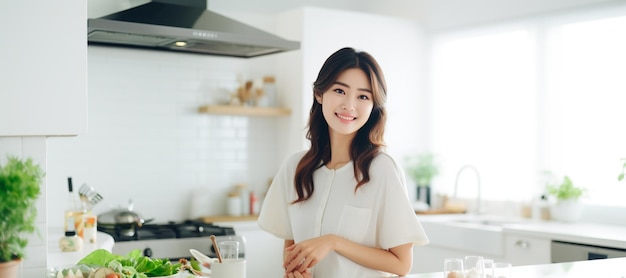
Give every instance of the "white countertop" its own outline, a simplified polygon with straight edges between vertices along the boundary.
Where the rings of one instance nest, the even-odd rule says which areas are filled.
[[[81,251],[73,252],[62,252],[59,247],[59,240],[61,237],[61,232],[56,232],[53,228],[49,233],[48,245],[47,262],[48,268],[59,267],[78,264],[76,263],[93,251],[99,249],[104,249],[110,251],[112,250],[114,243],[113,238],[108,234],[100,232],[97,232],[97,243],[85,243]]]
[[[583,244],[598,245],[616,248],[626,249],[626,227],[610,225],[604,225],[585,223],[566,223],[548,221],[524,224],[507,224],[502,226],[505,233],[510,233],[534,236],[555,240],[579,243]]]
[[[482,215],[481,216],[461,214],[448,214],[444,215],[418,215],[418,219],[423,222],[438,222],[451,223],[451,225],[473,225],[453,223],[451,221],[458,219],[478,219],[476,218],[490,219],[503,222],[497,226],[488,226],[489,229],[501,229],[506,234],[512,234],[529,236],[554,240],[609,247],[626,249],[626,226],[606,225],[578,222],[571,223],[552,221],[543,221],[519,218],[510,218],[498,216]],[[476,224],[475,227],[480,225]]]
[[[535,277],[548,278],[561,278],[559,277],[576,278],[611,277],[618,278],[626,277],[626,258],[614,258],[612,259],[606,259],[574,262],[545,264],[541,265],[515,266],[511,268],[511,277],[516,278],[531,278]],[[413,274],[402,277],[410,278],[439,278],[443,277],[443,272],[436,272],[435,273]]]

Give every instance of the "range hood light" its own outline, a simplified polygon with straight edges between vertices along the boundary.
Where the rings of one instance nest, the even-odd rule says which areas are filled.
[[[188,44],[184,41],[179,41],[175,42],[175,45],[179,47],[183,47],[187,45]]]

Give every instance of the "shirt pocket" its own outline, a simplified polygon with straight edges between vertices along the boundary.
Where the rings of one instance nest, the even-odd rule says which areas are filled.
[[[361,208],[350,206],[344,206],[339,220],[339,224],[337,234],[349,240],[356,242],[362,242],[367,234],[370,224],[369,226],[371,215],[371,209],[367,208]]]

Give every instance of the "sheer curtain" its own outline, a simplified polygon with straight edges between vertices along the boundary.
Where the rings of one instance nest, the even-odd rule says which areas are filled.
[[[474,173],[457,172],[465,165],[473,165],[479,171],[482,199],[512,201],[527,201],[542,194],[546,180],[543,171],[551,171],[559,179],[568,174],[576,185],[588,188],[586,202],[625,206],[626,202],[618,200],[626,191],[626,182],[618,183],[617,177],[621,170],[620,158],[626,157],[626,14],[626,8],[613,8],[573,12],[493,25],[439,33],[432,37],[430,72],[432,151],[442,160],[442,174],[435,182],[435,192],[452,195],[458,175],[458,197],[475,198],[477,182]]]

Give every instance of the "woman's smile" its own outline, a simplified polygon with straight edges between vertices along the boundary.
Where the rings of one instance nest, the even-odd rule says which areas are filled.
[[[340,119],[346,121],[353,121],[357,118],[348,114],[344,114],[336,113],[335,115]]]

